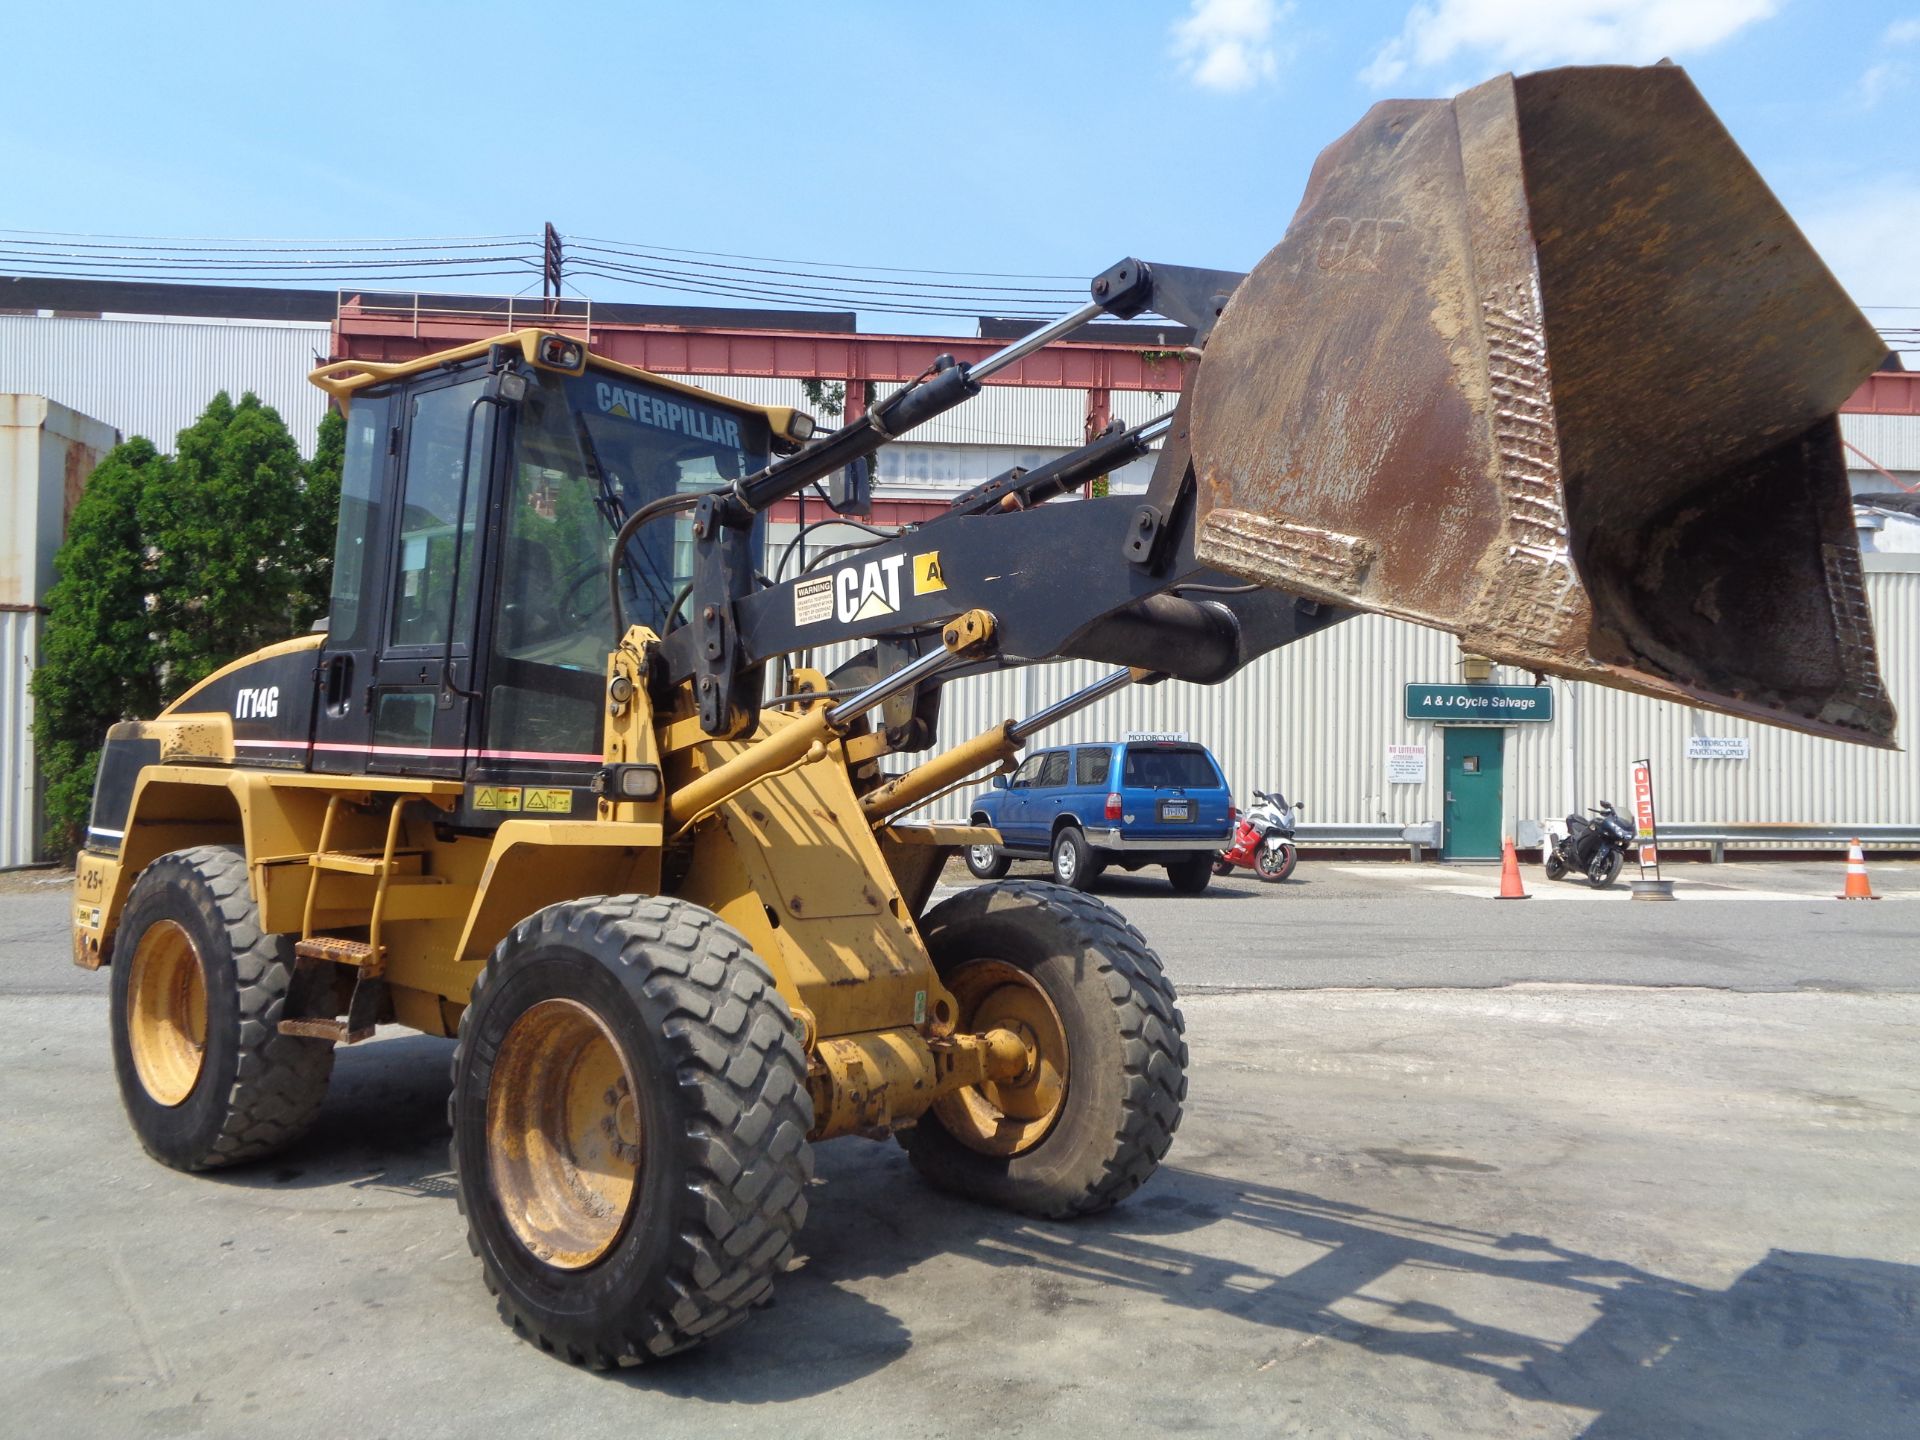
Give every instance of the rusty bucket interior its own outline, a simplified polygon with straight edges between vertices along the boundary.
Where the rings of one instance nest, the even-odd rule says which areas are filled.
[[[1530,670],[1592,681],[1850,740],[1890,745],[1895,718],[1878,670],[1837,427],[1836,410],[1887,351],[1679,67],[1565,69],[1494,80],[1448,101],[1383,102],[1320,157],[1289,233],[1240,286],[1213,332],[1193,385],[1191,437],[1200,495],[1198,555],[1214,567],[1325,600],[1455,632],[1466,649]]]

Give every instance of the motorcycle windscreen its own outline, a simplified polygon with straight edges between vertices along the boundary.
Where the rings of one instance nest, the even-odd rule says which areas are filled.
[[[1453,631],[1466,649],[1508,663],[1865,743],[1890,745],[1895,717],[1879,673],[1834,412],[1887,351],[1678,67],[1566,69],[1494,80],[1447,102],[1384,102],[1320,157],[1290,231],[1233,295],[1193,379],[1192,450],[1200,491],[1197,554],[1208,565],[1297,593]]]

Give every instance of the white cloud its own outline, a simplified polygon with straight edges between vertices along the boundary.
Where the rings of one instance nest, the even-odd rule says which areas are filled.
[[[1920,16],[1897,21],[1889,26],[1883,37],[1886,44],[1905,44],[1920,41]]]
[[[1291,8],[1291,4],[1276,4],[1274,0],[1191,0],[1191,13],[1173,25],[1174,55],[1184,75],[1199,87],[1225,92],[1241,91],[1276,78],[1281,58],[1281,48],[1274,39],[1275,27]]]
[[[1920,231],[1920,174],[1885,177],[1847,192],[1832,195],[1796,216],[1806,236],[1856,302],[1863,306],[1920,306],[1920,252],[1916,252],[1911,238]],[[1870,317],[1883,324],[1905,324],[1908,320],[1882,312],[1869,311]]]
[[[1645,63],[1707,49],[1778,10],[1781,0],[1556,0],[1432,0],[1412,6],[1399,35],[1382,47],[1359,78],[1376,89],[1396,82],[1411,69],[1429,69],[1466,56],[1519,71],[1566,63]]]
[[[1865,108],[1873,108],[1887,95],[1903,87],[1911,75],[1911,68],[1905,61],[1889,60],[1874,64],[1863,73],[1858,86],[1861,104]]]

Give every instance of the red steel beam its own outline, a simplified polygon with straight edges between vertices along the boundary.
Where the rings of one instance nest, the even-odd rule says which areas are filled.
[[[1909,416],[1920,415],[1920,371],[1876,372],[1863,383],[1842,407],[1842,413]]]
[[[970,338],[690,328],[555,320],[554,329],[583,334],[595,352],[640,369],[669,374],[902,382],[917,379],[940,354],[973,364],[1002,348],[999,343]],[[1178,392],[1183,368],[1162,352],[1118,345],[1069,341],[1048,347],[993,375],[987,383],[1046,388]],[[366,310],[347,299],[340,305],[333,331],[334,357],[399,362],[496,334],[502,322],[491,316]],[[1920,416],[1920,372],[1876,372],[1841,406],[1842,413]]]
[[[906,382],[920,377],[940,354],[973,364],[1003,348],[1003,343],[968,338],[710,329],[618,324],[556,322],[553,328],[584,337],[597,354],[654,373]],[[1178,391],[1181,366],[1170,359],[1148,360],[1142,348],[1098,343],[1067,342],[1041,350],[993,375],[987,383],[1048,388]],[[465,344],[499,331],[501,320],[489,316],[367,311],[346,300],[340,306],[332,334],[336,358],[395,362]]]

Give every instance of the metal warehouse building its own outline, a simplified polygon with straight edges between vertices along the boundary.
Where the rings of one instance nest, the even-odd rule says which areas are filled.
[[[1543,823],[1606,798],[1625,806],[1631,762],[1652,759],[1663,833],[1688,844],[1815,844],[1857,833],[1872,843],[1920,846],[1920,763],[1911,750],[1881,751],[1816,739],[1586,684],[1549,680],[1544,696],[1490,724],[1408,716],[1466,684],[1530,686],[1531,676],[1503,671],[1469,682],[1453,638],[1398,621],[1363,615],[1262,659],[1219,687],[1164,686],[1123,691],[1044,736],[1046,743],[1116,737],[1129,731],[1182,732],[1213,747],[1236,790],[1279,789],[1303,802],[1308,843],[1410,845],[1461,858],[1495,852],[1503,832],[1529,845]],[[308,453],[325,403],[304,376],[331,345],[327,297],[280,303],[275,314],[196,315],[23,307],[0,315],[0,391],[44,397],[127,435],[144,434],[166,449],[217,389],[252,390],[279,411]],[[946,499],[1015,464],[1033,466],[1079,443],[1093,412],[1137,422],[1171,408],[1175,395],[1116,388],[1109,394],[1061,385],[995,388],[880,453],[874,521],[890,525],[934,513]],[[1869,412],[1842,415],[1883,671],[1908,747],[1920,717],[1920,541],[1912,488],[1920,484],[1920,383],[1893,374]],[[946,744],[1038,708],[1096,678],[1102,667],[1072,661],[968,680],[951,687],[940,726]],[[0,760],[5,760],[0,866],[22,863],[32,801],[19,760],[32,651],[15,637],[1,653]],[[758,403],[806,405],[799,379],[677,371],[673,377]],[[812,531],[798,560],[861,535],[833,524]],[[774,557],[795,533],[792,508],[774,514]],[[1144,486],[1147,461],[1112,477],[1116,492]],[[1466,780],[1493,805],[1449,806]],[[809,316],[813,330],[852,329],[852,316]],[[16,598],[24,617],[44,598],[45,578]],[[1118,556],[1075,556],[1062,564],[1117,565]],[[933,807],[942,814],[964,811],[966,791]],[[165,312],[165,295],[141,297],[144,310]]]

